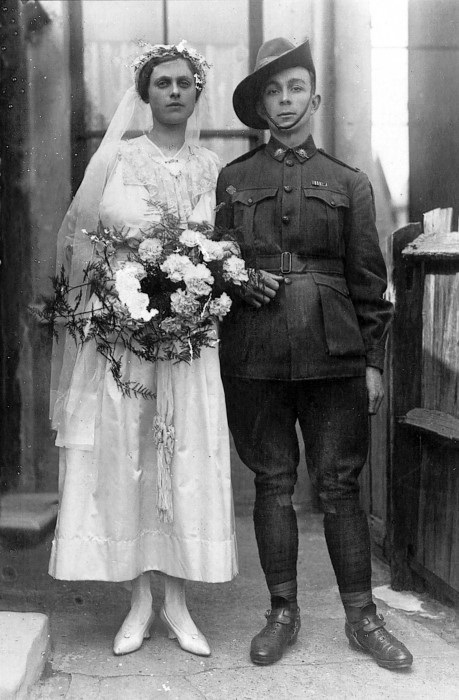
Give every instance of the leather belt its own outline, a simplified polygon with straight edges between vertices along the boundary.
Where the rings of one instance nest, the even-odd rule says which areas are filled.
[[[277,274],[304,273],[315,272],[326,273],[343,276],[344,274],[344,265],[342,260],[338,258],[323,258],[303,257],[295,253],[285,252],[279,254],[259,256],[256,257],[256,265],[258,269],[262,269]]]

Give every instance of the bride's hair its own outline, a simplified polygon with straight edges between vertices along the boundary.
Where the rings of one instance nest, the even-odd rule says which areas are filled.
[[[152,72],[156,66],[165,63],[175,61],[180,59],[185,60],[193,76],[195,74],[196,70],[189,59],[183,56],[177,55],[165,55],[163,56],[156,56],[152,58],[140,68],[139,74],[136,80],[136,89],[142,101],[148,104],[149,102],[149,85]],[[196,102],[199,98],[203,89],[196,86]]]

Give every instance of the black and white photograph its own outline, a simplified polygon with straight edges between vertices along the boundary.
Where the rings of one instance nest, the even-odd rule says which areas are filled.
[[[459,693],[459,0],[0,0],[0,700],[398,700],[457,700]]]

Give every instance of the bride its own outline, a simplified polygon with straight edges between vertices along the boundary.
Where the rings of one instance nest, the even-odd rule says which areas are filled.
[[[155,400],[123,396],[113,379],[106,359],[97,351],[94,339],[78,347],[68,335],[53,347],[51,417],[60,454],[60,506],[48,571],[54,578],[69,580],[131,581],[131,607],[115,638],[114,654],[124,654],[137,650],[148,635],[155,615],[150,587],[150,572],[162,572],[166,592],[159,616],[184,650],[198,655],[210,655],[210,647],[188,613],[185,595],[185,580],[216,582],[230,581],[238,572],[231,485],[228,432],[217,347],[206,347],[192,363],[142,362],[133,354],[121,347],[123,380],[137,382],[159,396],[166,368],[172,392],[175,441],[171,470],[173,514],[165,518],[156,501],[158,457],[152,430],[158,407]],[[72,287],[82,282],[83,270],[94,254],[86,231],[96,230],[97,224],[122,230],[126,244],[117,248],[115,264],[124,261],[142,240],[142,231],[158,218],[151,201],[177,216],[186,228],[190,222],[213,221],[218,160],[214,153],[194,143],[193,130],[208,68],[205,59],[183,41],[178,45],[148,45],[134,64],[135,84],[124,96],[64,220],[58,236],[57,265],[66,267]],[[147,116],[150,129],[137,138],[127,138],[127,132]],[[82,308],[88,308],[89,299],[81,299]]]

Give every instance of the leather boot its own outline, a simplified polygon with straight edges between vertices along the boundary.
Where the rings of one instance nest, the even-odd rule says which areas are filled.
[[[411,654],[406,647],[389,632],[385,628],[385,622],[383,616],[375,613],[376,614],[370,614],[357,622],[352,622],[346,621],[345,626],[345,633],[348,638],[350,646],[354,649],[370,654],[376,661],[379,666],[389,669],[397,669],[411,666],[413,659]]]
[[[266,613],[267,623],[263,630],[253,638],[250,651],[250,657],[253,663],[263,665],[268,665],[280,660],[287,646],[295,643],[297,639],[298,633],[301,625],[300,618],[300,610],[297,605],[290,607],[277,608]]]

